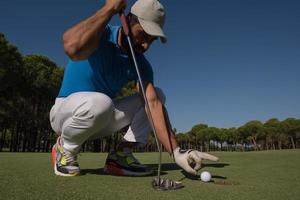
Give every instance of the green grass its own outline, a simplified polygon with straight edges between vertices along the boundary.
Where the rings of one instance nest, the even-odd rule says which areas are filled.
[[[6,200],[13,199],[28,199],[32,200],[37,199],[81,199],[141,199],[145,200],[150,199],[170,199],[174,200],[179,199],[193,199],[202,200],[218,199],[227,200],[268,199],[272,200],[281,199],[288,199],[295,200],[300,198],[300,150],[284,150],[280,151],[246,152],[242,153],[230,152],[214,152],[221,159],[216,165],[208,161],[201,171],[207,170],[211,172],[215,181],[221,180],[237,182],[237,185],[218,185],[211,183],[204,183],[195,177],[186,178],[180,169],[175,166],[168,154],[163,154],[163,163],[164,173],[163,177],[175,180],[182,180],[185,187],[179,190],[162,192],[153,190],[150,184],[154,176],[146,177],[122,177],[106,175],[102,173],[102,168],[107,154],[91,153],[85,153],[78,157],[84,175],[70,178],[54,176],[50,162],[50,154],[40,153],[0,153],[0,199]],[[136,155],[143,163],[154,164],[157,162],[157,153],[137,153]]]

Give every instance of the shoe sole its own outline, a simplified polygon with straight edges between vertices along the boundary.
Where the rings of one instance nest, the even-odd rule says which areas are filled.
[[[151,170],[148,172],[135,172],[131,171],[121,168],[117,165],[113,163],[106,164],[103,170],[106,174],[121,176],[136,176],[134,177],[143,176],[147,176],[153,174],[153,171]]]
[[[55,144],[52,148],[52,162],[54,170],[54,173],[59,176],[70,177],[76,176],[80,175],[80,172],[72,173],[68,174],[62,173],[57,170],[56,154],[57,153],[56,150],[56,146]]]

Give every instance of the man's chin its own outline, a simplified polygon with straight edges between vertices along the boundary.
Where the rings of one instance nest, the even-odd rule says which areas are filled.
[[[135,49],[134,50],[135,52],[141,54],[145,53],[145,50]]]

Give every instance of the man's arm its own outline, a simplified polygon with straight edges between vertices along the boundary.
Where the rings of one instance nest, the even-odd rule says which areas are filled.
[[[80,60],[88,58],[97,48],[99,44],[101,36],[108,22],[114,14],[118,13],[118,12],[126,7],[126,0],[106,0],[105,5],[92,16],[85,20],[77,24],[66,31],[63,36],[63,41],[64,49],[67,55],[73,60]]]
[[[152,83],[144,83],[145,89],[146,97],[148,101],[153,120],[157,135],[160,142],[170,154],[172,154],[174,149],[178,147],[174,134],[171,128],[171,125],[168,118],[167,112],[164,106],[158,96],[156,92],[155,88]],[[147,113],[149,111],[145,108]]]
[[[168,152],[173,155],[173,157],[177,165],[184,169],[186,171],[192,174],[196,175],[198,171],[201,167],[202,160],[205,159],[215,161],[219,159],[212,155],[195,150],[191,149],[187,150],[181,150],[177,143],[170,124],[166,110],[161,101],[157,95],[156,91],[152,83],[145,83],[145,89],[146,97],[149,103],[149,105],[157,135],[159,140]],[[149,112],[146,107],[146,112]]]

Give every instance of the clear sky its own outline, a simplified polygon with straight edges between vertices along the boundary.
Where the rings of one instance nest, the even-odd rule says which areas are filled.
[[[157,41],[146,54],[154,69],[155,84],[164,90],[167,97],[167,106],[173,126],[180,132],[187,132],[194,124],[203,123],[217,127],[238,127],[248,121],[256,119],[263,122],[270,118],[275,117],[282,120],[288,117],[300,118],[300,0],[186,0],[182,1],[168,0],[162,0],[167,13],[165,31],[168,37],[168,43],[164,45]],[[61,40],[63,32],[69,27],[93,14],[103,5],[104,0],[0,0],[0,32],[4,33],[9,41],[16,45],[22,54],[41,54],[47,56],[61,66],[65,66],[68,60],[63,51]],[[111,20],[111,24],[119,24],[119,18],[115,17]],[[126,11],[135,2],[130,0]]]

